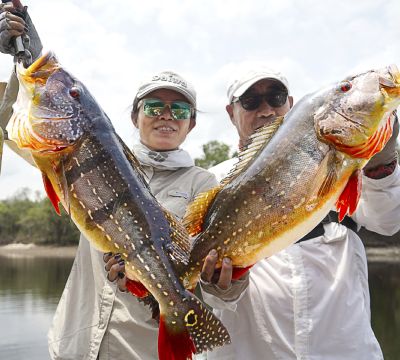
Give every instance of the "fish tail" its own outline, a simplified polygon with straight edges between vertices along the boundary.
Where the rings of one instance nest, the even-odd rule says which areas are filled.
[[[193,353],[200,353],[207,350],[211,350],[215,347],[230,343],[230,337],[226,329],[218,318],[204,305],[193,295],[186,291],[183,303],[179,305],[179,314],[175,311],[170,311],[166,314],[161,310],[159,329],[158,350],[160,360],[183,360],[192,359]]]

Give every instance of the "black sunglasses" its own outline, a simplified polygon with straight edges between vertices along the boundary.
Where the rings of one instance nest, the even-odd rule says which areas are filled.
[[[234,103],[239,101],[244,110],[251,111],[256,110],[261,104],[263,100],[271,107],[276,108],[283,106],[287,100],[288,94],[287,90],[281,89],[275,89],[263,94],[246,94],[246,93],[239,97],[233,100]]]

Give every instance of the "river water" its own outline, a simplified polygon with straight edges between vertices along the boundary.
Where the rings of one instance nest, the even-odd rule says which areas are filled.
[[[49,360],[46,336],[54,311],[72,265],[72,258],[12,258],[0,257],[0,359],[15,360]],[[374,263],[369,263],[369,273],[373,328],[383,350],[386,360],[399,360],[400,347],[400,263]]]

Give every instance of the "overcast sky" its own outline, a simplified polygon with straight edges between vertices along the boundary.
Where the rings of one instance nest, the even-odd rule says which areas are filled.
[[[288,79],[295,99],[322,86],[354,73],[395,63],[400,67],[400,1],[396,0],[303,0],[231,0],[227,1],[209,0],[196,1],[188,0],[116,1],[102,0],[26,0],[28,7],[46,50],[53,50],[63,65],[86,85],[110,117],[117,131],[129,146],[138,139],[129,118],[129,108],[138,85],[145,77],[162,70],[173,70],[183,75],[194,84],[198,94],[198,107],[203,113],[199,115],[197,125],[182,146],[195,157],[201,156],[201,145],[215,138],[236,148],[238,137],[225,112],[227,83],[240,63],[248,61],[261,61],[283,72]],[[42,190],[40,173],[6,149],[0,180],[0,199],[10,196],[23,186]],[[0,53],[0,80],[7,80],[12,64],[12,58]]]

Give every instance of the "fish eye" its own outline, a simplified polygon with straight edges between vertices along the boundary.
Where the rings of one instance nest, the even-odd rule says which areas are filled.
[[[352,87],[352,86],[351,82],[347,81],[340,83],[340,89],[342,92],[346,92],[349,91]]]
[[[76,99],[80,97],[80,89],[76,87],[72,87],[69,91],[69,93],[71,97]]]

